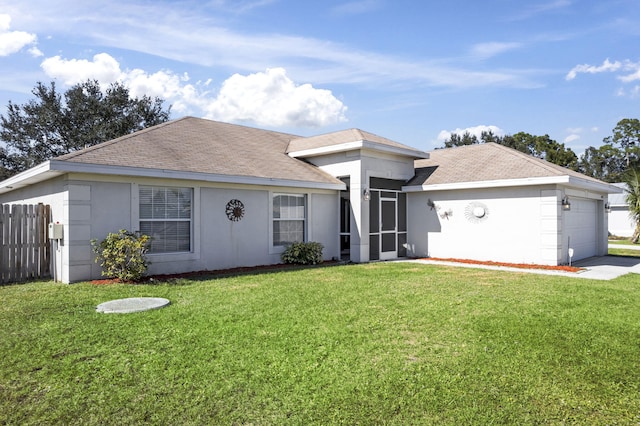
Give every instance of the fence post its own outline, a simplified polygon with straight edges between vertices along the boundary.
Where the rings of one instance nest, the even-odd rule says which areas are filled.
[[[9,281],[9,254],[10,232],[10,205],[0,205],[0,284]]]

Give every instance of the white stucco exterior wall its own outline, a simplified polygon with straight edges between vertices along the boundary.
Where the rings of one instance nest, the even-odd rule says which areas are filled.
[[[601,256],[607,254],[607,214],[603,211],[606,194],[594,193],[551,185],[543,186],[421,192],[408,193],[408,252],[411,257],[455,258],[514,263],[553,265],[569,263],[569,247],[574,249],[573,261],[592,256]],[[470,207],[478,203],[486,207],[488,215],[477,221],[470,213]],[[562,209],[561,201],[568,195],[573,207],[568,210]]]
[[[52,273],[55,279],[66,283],[101,278],[101,268],[94,260],[91,239],[102,240],[110,233],[125,229],[131,231],[139,231],[138,193],[140,185],[188,187],[193,189],[192,251],[188,253],[150,254],[149,274],[165,274],[281,263],[280,256],[284,247],[272,247],[272,194],[277,193],[307,195],[307,240],[320,242],[324,246],[323,255],[325,260],[339,258],[339,192],[330,190],[231,184],[215,184],[192,181],[79,174],[70,174],[4,194],[0,198],[1,203],[35,204],[40,202],[51,205],[52,220],[64,225],[64,238],[58,243],[52,242]],[[230,221],[226,214],[226,204],[232,199],[241,200],[245,207],[245,214],[241,221]]]
[[[543,190],[539,188],[509,188],[439,191],[408,194],[408,252],[410,257],[427,257],[468,259],[516,263],[557,264],[561,246],[558,236],[559,218],[557,213],[559,209],[558,190]],[[486,207],[487,215],[483,218],[474,218],[470,213],[470,207],[473,203]],[[428,202],[429,198],[436,207],[431,208]]]
[[[90,184],[69,183],[65,185],[64,200],[64,238],[60,243],[58,249],[61,256],[61,282],[73,282],[91,277],[93,260],[90,241],[92,232],[92,211],[96,209],[92,204],[92,188]]]
[[[629,215],[629,211],[627,206],[611,206],[611,211],[608,216],[608,230],[613,236],[626,237],[632,237],[635,228],[635,224]]]
[[[59,265],[59,279],[64,282],[71,282],[101,278],[101,267],[94,262],[94,255],[90,243],[90,239],[103,240],[109,233],[124,229],[135,231],[139,230],[138,193],[140,185],[189,187],[193,189],[192,253],[149,254],[149,274],[164,274],[280,263],[280,256],[283,248],[272,246],[272,213],[271,198],[274,193],[287,193],[304,194],[307,198],[307,240],[320,242],[324,245],[323,255],[326,260],[339,257],[339,194],[330,190],[226,184],[204,184],[200,182],[142,178],[133,179],[75,174],[64,180],[55,211],[63,211],[58,220],[65,225],[65,237],[57,249],[56,259]],[[229,220],[225,213],[226,204],[232,199],[240,199],[245,207],[245,214],[241,221],[234,222]],[[33,202],[40,199],[34,195]]]

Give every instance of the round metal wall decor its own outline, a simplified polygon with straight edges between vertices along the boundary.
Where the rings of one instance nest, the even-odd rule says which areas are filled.
[[[227,203],[226,208],[226,213],[229,220],[233,221],[237,221],[241,220],[244,215],[245,209],[244,205],[241,201],[236,199],[232,199]]]
[[[465,216],[470,222],[475,223],[479,223],[487,219],[489,215],[489,211],[486,205],[482,203],[478,202],[471,202],[465,209]]]

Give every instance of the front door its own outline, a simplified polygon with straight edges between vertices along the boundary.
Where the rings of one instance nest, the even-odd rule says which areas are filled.
[[[406,256],[407,229],[406,210],[407,196],[401,190],[404,181],[398,181],[379,178],[371,178],[371,185],[369,207],[369,260],[388,260]]]
[[[397,252],[397,204],[396,193],[383,191],[381,193],[379,210],[380,212],[380,260],[394,259],[398,257]]]

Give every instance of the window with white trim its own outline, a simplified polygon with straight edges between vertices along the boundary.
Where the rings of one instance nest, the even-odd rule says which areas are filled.
[[[151,243],[149,253],[159,253],[190,252],[192,236],[192,204],[193,192],[191,188],[139,186],[139,208],[140,232],[151,237]]]
[[[301,242],[305,241],[306,235],[306,195],[294,194],[273,194],[273,246],[283,246],[295,242]]]

